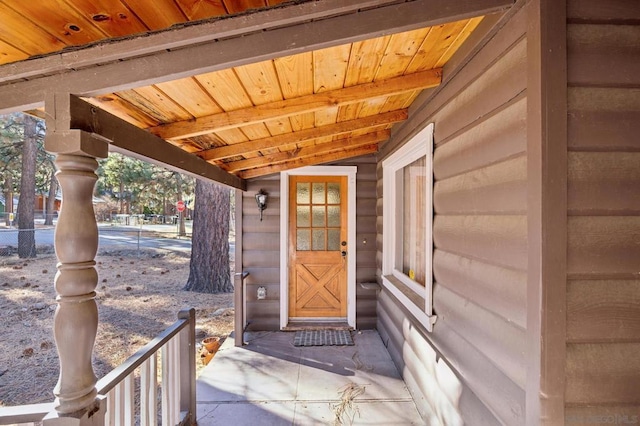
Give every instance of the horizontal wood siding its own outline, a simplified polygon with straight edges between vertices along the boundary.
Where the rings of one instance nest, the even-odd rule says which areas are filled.
[[[280,326],[280,266],[279,262],[280,248],[279,244],[280,238],[280,183],[278,178],[271,178],[252,181],[248,181],[247,191],[243,193],[242,214],[243,212],[242,225],[242,270],[250,273],[247,281],[245,294],[247,330],[278,330]],[[261,222],[254,195],[261,189],[268,194],[267,208],[263,212],[263,218]],[[259,287],[265,287],[267,291],[266,299],[257,300],[257,291]]]
[[[629,152],[640,151],[640,141],[637,137],[640,132],[640,123],[637,119],[637,115],[640,108],[640,88],[613,88],[571,86],[568,91],[568,144],[571,151],[586,151],[599,152],[606,151]]]
[[[640,100],[640,9],[637,2],[621,0],[602,2],[591,0],[569,0],[568,33],[568,139],[569,149],[568,172],[568,255],[566,388],[565,397],[567,422],[586,424],[591,419],[614,419],[618,422],[637,422],[640,408],[640,278],[638,274],[640,262]]]
[[[446,324],[441,324],[443,338],[439,343],[439,348],[434,348],[418,329],[412,326],[405,313],[388,292],[383,292],[379,298],[378,330],[392,357],[413,395],[422,416],[433,424],[458,424],[459,419],[470,425],[494,425],[500,423],[482,401],[494,397],[507,409],[518,409],[519,401],[524,397],[523,391],[510,380],[487,359],[485,355],[471,346],[455,331]],[[447,381],[444,380],[445,375],[420,381],[416,377],[423,377],[427,374],[434,376],[437,370],[446,371]],[[460,371],[455,367],[461,362],[470,367],[464,378],[460,378]],[[409,352],[420,355],[420,363],[405,355]],[[484,384],[478,387],[468,386],[468,382]],[[442,394],[448,396],[447,401],[441,398]],[[451,357],[444,354],[451,353]]]
[[[238,267],[250,273],[247,282],[245,298],[248,330],[278,330],[280,326],[280,185],[279,176],[248,181],[247,191],[243,193],[242,214],[242,234],[237,236],[242,238],[242,265]],[[375,282],[376,272],[376,160],[374,156],[366,156],[335,164],[343,166],[356,165],[358,169],[356,176],[356,243],[357,253],[356,282]],[[376,327],[376,290],[366,289],[356,284],[356,328],[361,329],[370,329]],[[267,209],[263,213],[263,221],[259,220],[259,213],[255,200],[255,195],[262,188],[268,195]],[[265,287],[267,291],[267,299],[257,300],[257,287]]]
[[[433,230],[434,310],[438,318],[432,333],[427,333],[386,289],[378,299],[378,327],[416,400],[423,401],[422,414],[434,424],[497,424],[519,425],[524,423],[526,374],[526,316],[527,226],[526,86],[527,47],[525,10],[520,8],[453,78],[447,80],[423,105],[422,109],[413,111],[406,127],[395,132],[396,138],[384,149],[384,155],[392,152],[425,124],[434,122],[434,215]],[[445,395],[452,390],[432,377],[427,378],[436,368],[436,358],[455,379],[458,399],[449,399],[450,405],[442,401],[433,388],[440,386]],[[382,169],[378,167],[378,214],[382,214]],[[378,217],[378,244],[381,249],[382,219]]]
[[[340,165],[356,165],[358,169],[356,176],[356,244],[357,253],[356,276],[356,328],[361,329],[372,329],[376,327],[377,317],[376,290],[364,289],[359,283],[376,281],[376,196],[376,156],[365,156]]]

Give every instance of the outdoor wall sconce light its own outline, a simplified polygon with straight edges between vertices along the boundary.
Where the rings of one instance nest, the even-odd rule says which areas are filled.
[[[263,211],[266,209],[267,205],[267,200],[268,196],[261,188],[258,193],[255,195],[256,201],[260,214],[260,221],[262,221],[263,217]]]

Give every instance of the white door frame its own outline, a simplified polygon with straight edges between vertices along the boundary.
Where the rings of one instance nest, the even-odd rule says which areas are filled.
[[[347,187],[348,195],[347,203],[348,215],[348,223],[347,246],[348,250],[347,263],[347,322],[349,326],[355,328],[356,324],[356,191],[356,180],[357,166],[310,166],[281,172],[280,177],[280,329],[285,328],[289,320],[289,275],[289,258],[288,254],[289,232],[289,177],[294,175],[315,176],[347,176]]]

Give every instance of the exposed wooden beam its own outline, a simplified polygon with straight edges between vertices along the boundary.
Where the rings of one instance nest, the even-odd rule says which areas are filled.
[[[302,10],[294,5],[283,7],[279,19],[271,22],[265,31],[256,31],[257,20],[267,21],[272,15],[270,11],[255,12],[255,20],[250,22],[240,16],[201,24],[195,24],[148,36],[151,42],[143,37],[109,43],[107,62],[83,58],[76,63],[73,53],[56,65],[51,65],[52,59],[35,59],[30,70],[19,70],[15,67],[24,65],[11,64],[0,67],[0,74],[5,82],[0,87],[0,113],[36,108],[42,105],[46,93],[53,90],[90,96],[158,83],[274,58],[363,40],[389,34],[487,14],[506,9],[513,4],[513,0],[470,0],[454,2],[447,0],[417,0],[399,3],[386,1],[348,10],[340,7],[340,1],[328,0],[338,13],[330,17],[331,7],[327,8],[323,19],[312,18],[313,10],[325,2],[311,2],[306,13],[297,14]],[[102,57],[105,44],[98,44],[87,56]],[[347,4],[363,6],[364,0],[353,0]],[[173,38],[179,41],[176,48],[167,48]],[[193,33],[199,25],[210,30]],[[132,56],[126,53],[117,54],[119,48],[123,52],[137,52]],[[202,34],[208,32],[207,41],[203,41]],[[235,25],[236,30],[231,34],[227,32]],[[225,30],[219,29],[223,22]]]
[[[158,137],[90,104],[76,96],[71,95],[70,106],[70,129],[77,129],[96,134],[110,141],[110,149],[131,156],[198,178],[211,180],[236,189],[246,190],[246,182],[242,179],[223,170],[217,166],[209,163],[194,155],[190,154]]]
[[[442,75],[440,68],[383,80],[299,97],[211,115],[194,119],[165,124],[149,128],[151,132],[164,139],[181,139],[262,122],[265,121],[318,111],[323,109],[362,102],[384,96],[390,96],[437,86],[440,82]]]
[[[235,172],[260,167],[266,164],[273,165],[283,163],[295,159],[299,159],[326,154],[337,151],[356,148],[362,146],[385,142],[390,138],[390,130],[380,130],[378,131],[355,137],[345,137],[331,141],[320,143],[316,145],[301,148],[253,158],[226,163],[223,167],[230,172]]]
[[[296,159],[283,163],[249,170],[241,172],[238,175],[244,179],[253,178],[291,169],[312,165],[322,164],[374,153],[378,152],[378,144],[373,144],[351,149],[346,149],[340,152],[336,152],[300,159]]]
[[[387,125],[408,119],[408,113],[406,109],[403,109],[357,119],[344,121],[323,126],[283,134],[261,139],[238,143],[232,145],[214,148],[196,153],[197,155],[206,160],[219,160],[236,156],[250,154],[263,150],[278,147],[286,147],[290,145],[323,137],[339,136],[348,133]]]

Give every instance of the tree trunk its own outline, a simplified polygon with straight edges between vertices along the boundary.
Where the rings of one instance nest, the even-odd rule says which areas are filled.
[[[20,258],[31,258],[36,257],[35,228],[34,218],[35,198],[35,179],[37,148],[36,132],[37,120],[33,117],[27,115],[23,116],[24,130],[24,141],[22,155],[22,166],[20,192],[18,206],[18,225],[19,229],[18,240],[18,254]]]
[[[44,225],[53,225],[54,212],[55,208],[55,204],[58,185],[57,180],[55,176],[55,169],[51,174],[50,182],[49,193],[47,200],[46,209],[46,215]]]
[[[124,185],[122,177],[120,177],[119,186],[119,202],[120,200],[119,214],[125,214],[124,205]]]
[[[6,226],[8,227],[12,226],[11,219],[11,213],[13,213],[13,181],[11,173],[7,171],[5,182],[5,214]]]
[[[219,293],[232,292],[233,288],[230,277],[229,256],[229,226],[230,204],[230,190],[218,184],[197,180],[195,187],[195,203],[193,217],[193,225],[192,248],[189,277],[184,290],[208,293]]]
[[[179,230],[179,236],[183,236],[186,235],[185,220],[184,222],[185,211],[177,212],[178,216]],[[179,173],[173,173],[176,178],[177,188],[176,187],[177,193],[177,201],[182,200],[183,182],[182,177]]]

